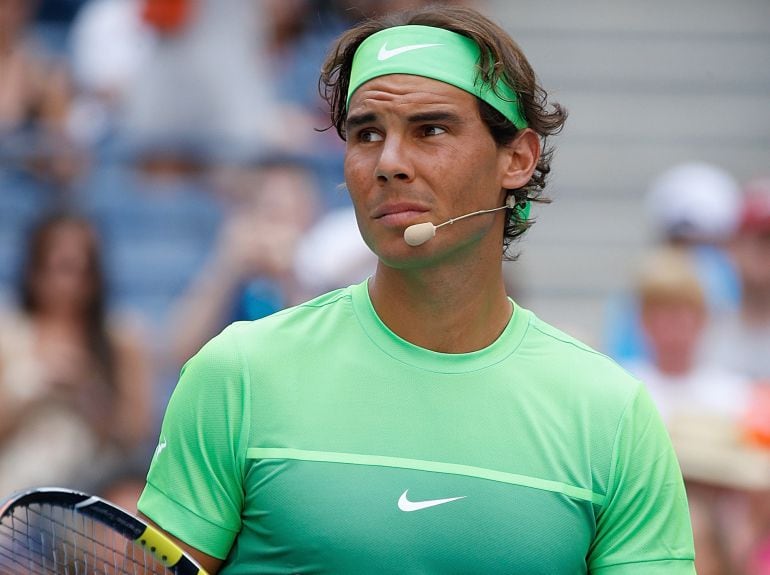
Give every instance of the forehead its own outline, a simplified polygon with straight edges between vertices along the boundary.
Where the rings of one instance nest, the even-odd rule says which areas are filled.
[[[433,79],[415,75],[403,74],[391,74],[378,77],[368,81],[360,86],[351,97],[348,115],[382,106],[423,106],[438,105],[452,107],[460,111],[464,110],[475,113],[478,109],[475,96],[455,86]]]

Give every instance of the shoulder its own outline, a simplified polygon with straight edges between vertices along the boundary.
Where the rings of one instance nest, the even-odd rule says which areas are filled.
[[[28,325],[30,322],[29,317],[18,308],[8,305],[10,306],[0,306],[0,327],[7,328],[9,329],[21,325]]]
[[[30,318],[20,310],[11,308],[0,309],[0,352],[5,348],[16,350],[29,344],[33,335],[33,324]]]
[[[284,353],[291,349],[308,344],[311,339],[322,338],[355,316],[352,307],[350,289],[345,288],[330,292],[298,305],[290,307],[260,319],[249,321],[238,321],[229,325],[221,332],[206,343],[192,358],[197,364],[204,360],[233,365],[240,362],[242,368],[248,363],[269,361],[272,353]]]
[[[175,394],[179,397],[195,397],[198,403],[205,397],[205,403],[221,405],[228,404],[234,410],[248,402],[252,387],[265,379],[266,375],[272,373],[280,374],[291,368],[298,358],[305,357],[305,348],[316,338],[330,339],[329,333],[315,327],[319,325],[332,323],[323,319],[345,302],[345,290],[340,290],[258,320],[232,323],[210,340],[183,365]]]
[[[353,314],[351,288],[343,288],[326,293],[299,305],[290,307],[263,318],[251,321],[242,321],[233,323],[219,336],[243,343],[248,343],[256,339],[262,341],[266,338],[273,338],[278,335],[290,332],[295,333],[305,332],[313,336],[313,330],[321,324],[326,324],[349,317]]]
[[[537,369],[548,379],[566,386],[571,397],[575,394],[589,394],[592,398],[627,402],[638,393],[641,382],[611,358],[572,336],[545,322],[530,312],[530,319],[527,332],[519,352],[526,357],[533,357],[537,359]]]
[[[530,337],[537,337],[539,345],[550,345],[556,351],[563,353],[573,352],[580,356],[587,357],[602,358],[611,361],[606,355],[600,352],[581,340],[548,323],[540,318],[534,313],[528,310],[529,318],[529,332]]]

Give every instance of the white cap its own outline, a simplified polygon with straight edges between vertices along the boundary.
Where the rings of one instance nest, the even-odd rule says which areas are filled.
[[[655,179],[650,189],[647,199],[647,206],[653,225],[660,234],[669,237],[708,241],[725,239],[734,233],[739,222],[741,205],[741,191],[738,182],[726,171],[716,166],[705,163],[694,162],[678,165],[668,170]]]
[[[75,76],[85,89],[95,91],[117,92],[119,96],[135,81],[140,70],[151,56],[156,37],[142,20],[140,3],[133,0],[93,0],[83,6],[73,24],[71,35],[72,59]]]

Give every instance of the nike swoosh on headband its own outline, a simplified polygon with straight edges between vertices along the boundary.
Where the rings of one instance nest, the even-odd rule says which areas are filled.
[[[464,496],[449,498],[429,500],[419,501],[410,501],[408,498],[408,489],[402,493],[398,501],[398,507],[401,511],[408,512],[416,511],[440,505],[465,498]]]
[[[441,46],[442,44],[435,43],[423,44],[414,44],[388,50],[386,41],[381,47],[376,58],[380,61],[384,61],[403,53],[411,51],[430,47]]]
[[[345,105],[348,111],[353,93],[363,84],[377,77],[392,74],[404,74],[421,76],[450,84],[476,96],[498,110],[519,129],[527,128],[527,123],[520,105],[519,97],[512,85],[502,75],[493,85],[480,78],[479,68],[481,48],[472,38],[441,28],[418,25],[407,25],[386,28],[369,36],[358,46],[353,57],[349,77]],[[431,47],[440,48],[432,51],[425,51]]]

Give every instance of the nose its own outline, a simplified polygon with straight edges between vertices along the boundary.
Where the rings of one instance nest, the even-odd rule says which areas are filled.
[[[414,176],[414,169],[406,146],[402,138],[394,135],[389,135],[385,139],[381,148],[381,152],[375,170],[375,175],[378,182],[383,184],[395,180],[407,182],[412,180]]]

